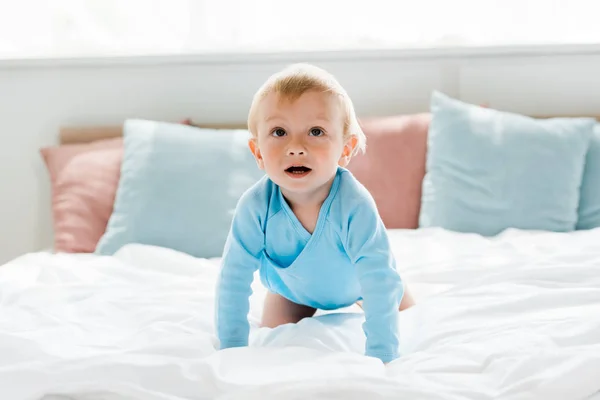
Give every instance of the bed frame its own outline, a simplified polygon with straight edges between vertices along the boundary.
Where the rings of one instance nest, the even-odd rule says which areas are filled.
[[[87,143],[99,140],[115,138],[123,135],[123,126],[66,126],[59,129],[59,140],[60,144],[78,144]],[[247,125],[244,123],[234,124],[194,124],[193,126],[202,128],[215,129],[247,129]]]
[[[60,134],[59,138],[60,144],[79,144],[92,142],[98,140],[120,137],[123,133],[122,126],[65,126],[60,129]],[[194,124],[196,127],[212,129],[247,129],[246,123],[233,123],[231,124]],[[557,117],[583,117],[594,118],[600,122],[600,114],[593,116],[535,116],[535,118],[541,118],[541,119]]]

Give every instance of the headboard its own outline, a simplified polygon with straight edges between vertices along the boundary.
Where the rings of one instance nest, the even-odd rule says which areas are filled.
[[[65,126],[60,129],[60,134],[59,138],[60,144],[69,144],[86,143],[98,140],[118,137],[123,135],[122,126]],[[231,124],[195,124],[192,126],[211,129],[247,129],[246,123],[233,123]],[[559,117],[565,118],[570,117],[584,117],[593,118],[600,121],[600,115],[590,116],[576,116],[557,115],[553,116],[536,116],[534,117],[543,119]]]
[[[60,144],[71,144],[86,143],[103,139],[108,139],[122,136],[123,132],[123,126],[67,126],[60,128],[59,137]],[[243,123],[237,124],[195,124],[192,126],[211,129],[247,129],[247,125]]]

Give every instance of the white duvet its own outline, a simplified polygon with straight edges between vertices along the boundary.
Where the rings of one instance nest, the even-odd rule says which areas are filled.
[[[418,306],[401,313],[402,357],[385,367],[378,360],[363,356],[364,338],[361,326],[363,318],[356,307],[272,329],[257,329],[264,290],[257,281],[251,301],[251,347],[216,352],[213,331],[213,297],[217,266],[216,260],[199,260],[170,250],[137,245],[126,246],[115,256],[28,254],[0,268],[0,400],[42,399],[135,400],[214,399],[585,399],[600,398],[600,230],[565,234],[510,231],[492,239],[431,229],[419,231],[389,231],[402,274],[418,301]]]

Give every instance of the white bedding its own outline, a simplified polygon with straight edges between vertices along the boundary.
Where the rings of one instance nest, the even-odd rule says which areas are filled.
[[[198,260],[170,250],[130,244],[115,256],[28,254],[0,267],[0,399],[88,399],[293,399],[588,399],[600,397],[600,230],[563,234],[508,231],[494,239],[430,229],[419,231],[389,231],[402,273],[419,304],[401,314],[403,356],[388,366],[362,355],[364,340],[358,307],[340,313],[326,314],[272,330],[257,328],[264,291],[257,281],[251,303],[251,347],[215,352],[212,320],[213,291],[217,269],[216,260]]]

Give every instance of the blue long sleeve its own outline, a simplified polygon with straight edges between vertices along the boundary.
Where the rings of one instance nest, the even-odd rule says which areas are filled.
[[[358,280],[360,284],[363,300],[363,307],[365,314],[365,322],[363,326],[366,337],[366,355],[378,358],[385,362],[389,362],[398,357],[399,335],[398,323],[399,315],[398,309],[403,293],[403,284],[397,271],[394,257],[384,225],[378,215],[374,202],[363,202],[350,215],[347,237],[346,249],[351,260],[355,264]]]
[[[366,318],[363,328],[367,338],[365,354],[388,362],[398,357],[399,334],[398,329],[398,307],[403,295],[403,285],[396,268],[394,256],[389,243],[387,233],[371,195],[347,170],[339,168],[327,198],[322,205],[314,231],[309,234],[290,208],[277,185],[265,177],[244,194],[238,203],[224,251],[217,289],[216,310],[216,329],[221,348],[247,346],[250,327],[248,320],[249,300],[254,273],[259,269],[261,281],[270,292],[276,293],[293,302],[324,310],[331,310],[349,306],[362,298]]]
[[[247,192],[239,201],[233,218],[231,228],[224,249],[216,294],[216,308],[215,312],[216,332],[222,349],[233,347],[247,346],[250,328],[248,319],[249,307],[249,298],[253,292],[251,288],[254,272],[258,269],[260,262],[260,254],[263,248],[264,240],[264,234],[261,227],[261,213],[257,206],[261,203],[253,198],[254,193]]]

